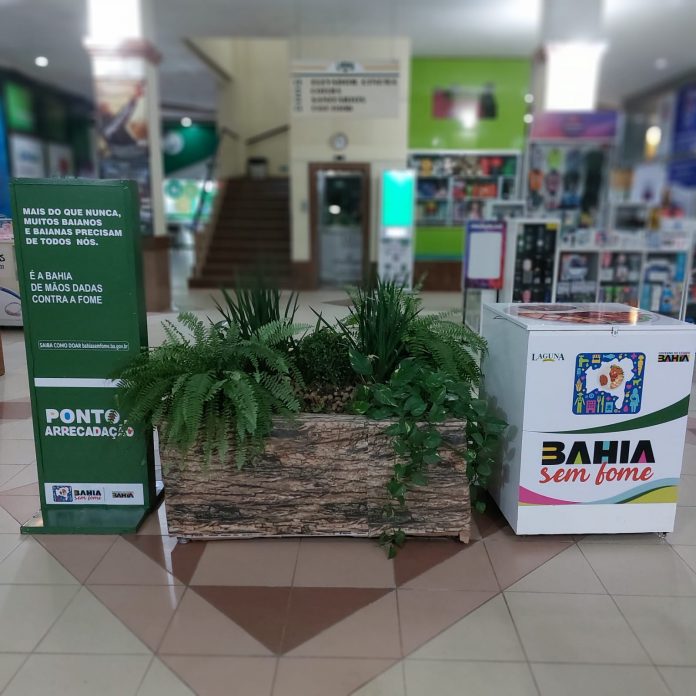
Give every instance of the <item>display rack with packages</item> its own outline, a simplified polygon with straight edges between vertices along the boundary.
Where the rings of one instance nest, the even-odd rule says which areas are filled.
[[[538,217],[561,217],[565,225],[573,227],[593,227],[602,223],[606,209],[609,169],[618,128],[617,112],[601,111],[597,112],[547,112],[536,115],[531,127],[529,143],[525,160],[525,193],[528,214]]]
[[[14,244],[12,229],[12,222],[10,218],[0,217],[0,326],[22,326],[22,312],[17,275]]]
[[[494,304],[484,306],[482,332],[489,344],[489,356],[484,360],[485,390],[511,426],[490,491],[517,534],[551,534],[641,532],[665,532],[673,530],[696,346],[696,328],[682,322],[620,304],[537,304]]]

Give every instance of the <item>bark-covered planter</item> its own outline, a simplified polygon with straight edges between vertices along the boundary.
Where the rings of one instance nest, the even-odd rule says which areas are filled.
[[[232,455],[224,466],[216,459],[207,466],[201,449],[192,451],[181,466],[180,455],[163,451],[162,459],[166,488],[166,503],[169,534],[185,538],[231,538],[287,536],[337,536],[376,537],[386,528],[381,512],[388,498],[385,487],[392,471],[394,460],[391,437],[382,434],[386,423],[373,421],[360,416],[302,414],[291,422],[278,422],[261,456],[241,471],[234,466]],[[453,536],[468,542],[470,526],[470,502],[465,463],[448,448],[441,450],[442,463],[428,468],[428,485],[414,488],[407,496],[408,515],[398,522],[407,534],[422,536]],[[454,421],[442,425],[441,431],[446,440],[462,449],[465,444],[464,422]]]

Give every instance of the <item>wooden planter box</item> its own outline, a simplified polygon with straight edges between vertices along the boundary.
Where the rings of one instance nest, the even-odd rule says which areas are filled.
[[[232,455],[224,466],[214,459],[207,467],[201,450],[189,455],[183,467],[175,454],[162,452],[162,460],[166,489],[166,504],[169,533],[182,538],[228,538],[294,536],[337,536],[376,537],[388,526],[382,516],[382,509],[388,499],[385,486],[391,474],[394,458],[391,438],[383,434],[385,423],[372,421],[360,416],[302,414],[291,422],[278,422],[261,456],[241,471],[236,469]],[[466,543],[469,539],[470,519],[469,489],[463,460],[448,449],[442,449],[443,463],[428,468],[428,485],[414,488],[407,496],[408,515],[398,522],[408,535],[457,537]],[[443,425],[441,431],[448,441],[462,449],[465,443],[463,422],[453,421]]]

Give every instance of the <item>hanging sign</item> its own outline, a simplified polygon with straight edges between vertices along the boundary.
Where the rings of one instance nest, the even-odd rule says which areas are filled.
[[[605,111],[569,112],[542,112],[534,115],[529,136],[530,140],[590,140],[594,142],[606,142],[613,143],[618,133],[618,113],[614,111]]]
[[[152,431],[125,422],[116,400],[115,372],[147,346],[147,337],[140,249],[140,230],[137,187],[133,181],[102,181],[26,179],[12,182],[15,245],[25,327],[25,338],[43,518],[31,521],[22,531],[37,533],[113,533],[135,531],[155,500]]]
[[[140,216],[143,233],[152,232],[152,206],[150,184],[149,144],[146,60],[139,57],[97,52],[93,58],[94,89],[95,95],[100,177],[104,179],[132,179],[137,182],[140,200]]]
[[[293,62],[291,78],[291,99],[293,116],[302,117],[343,116],[353,118],[396,118],[399,114],[399,87],[400,73],[398,60],[359,62],[347,60],[335,61],[303,60]]]

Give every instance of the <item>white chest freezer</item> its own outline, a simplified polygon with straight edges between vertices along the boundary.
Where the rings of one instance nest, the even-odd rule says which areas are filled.
[[[673,530],[696,348],[696,326],[621,304],[491,304],[483,307],[482,333],[489,343],[489,354],[483,364],[486,391],[510,426],[491,487],[492,495],[517,534],[664,532]]]

